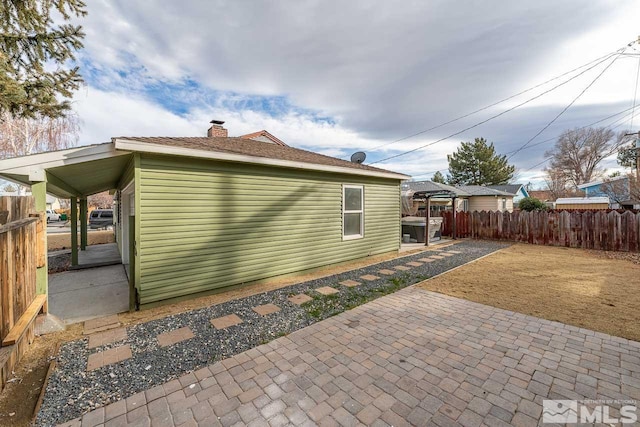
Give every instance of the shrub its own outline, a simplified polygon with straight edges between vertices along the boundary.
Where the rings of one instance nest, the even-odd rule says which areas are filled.
[[[548,209],[545,203],[538,199],[533,197],[526,197],[519,201],[518,205],[519,209],[526,211],[543,211]]]

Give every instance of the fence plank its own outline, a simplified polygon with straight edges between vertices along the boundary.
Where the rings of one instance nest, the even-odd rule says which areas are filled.
[[[547,245],[602,250],[640,252],[640,212],[623,212],[613,210],[609,211],[541,211],[527,212],[523,211],[507,212],[457,212],[457,237],[470,237],[478,239],[490,239],[523,242],[539,245]],[[443,235],[451,236],[453,218],[451,212],[443,212]]]

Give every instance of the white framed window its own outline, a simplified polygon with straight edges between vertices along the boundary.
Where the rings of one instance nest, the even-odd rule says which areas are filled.
[[[343,185],[343,204],[342,208],[343,214],[343,240],[359,239],[364,237],[364,187],[361,185]]]
[[[507,200],[506,198],[502,198],[502,211],[506,211],[507,209]]]
[[[469,210],[469,200],[467,199],[463,199],[462,202],[462,211],[464,212],[468,212]]]

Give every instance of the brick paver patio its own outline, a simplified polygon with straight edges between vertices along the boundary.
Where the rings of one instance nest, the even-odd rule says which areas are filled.
[[[542,399],[640,399],[640,343],[445,296],[411,287],[361,306],[144,392],[91,412],[65,425],[167,425],[352,425],[515,426],[541,426]]]

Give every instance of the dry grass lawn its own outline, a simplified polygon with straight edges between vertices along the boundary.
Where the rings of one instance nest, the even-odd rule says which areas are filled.
[[[418,287],[500,308],[590,329],[633,340],[640,341],[640,266],[627,256],[611,256],[607,253],[574,249],[517,244],[446,274],[421,283]]]
[[[69,249],[71,246],[71,233],[61,234],[47,234],[47,242],[48,250],[51,251],[63,249]],[[98,230],[96,231],[92,231],[87,234],[88,241],[88,245],[94,245],[98,244],[111,243],[115,242],[115,236],[113,230]],[[80,241],[80,236],[78,233],[78,241]]]

